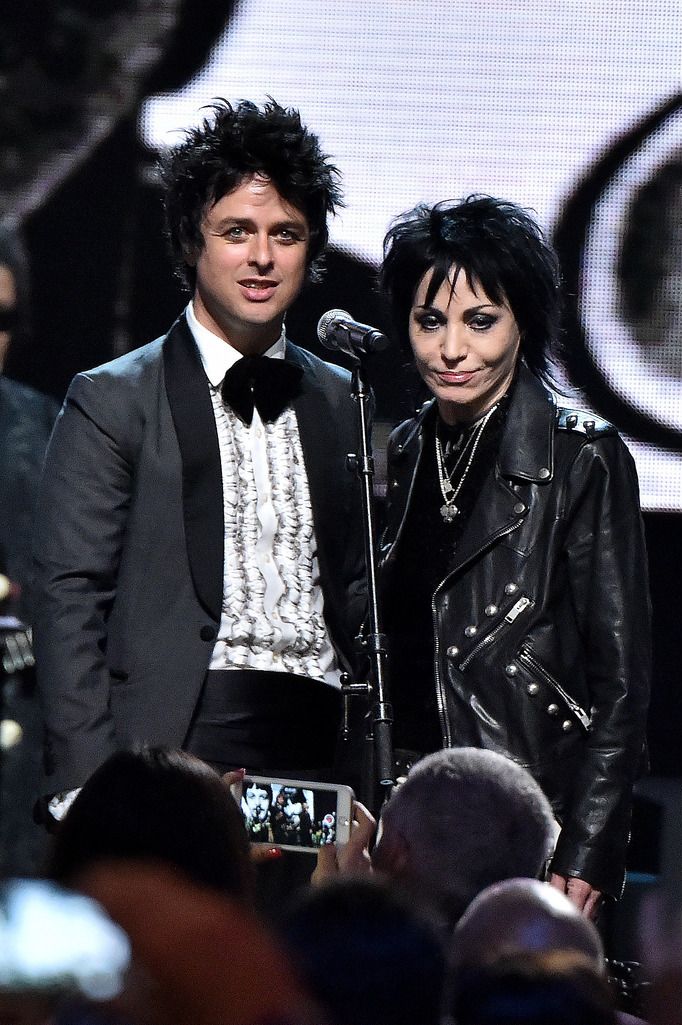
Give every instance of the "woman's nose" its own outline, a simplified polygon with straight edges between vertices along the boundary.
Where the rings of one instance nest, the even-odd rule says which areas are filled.
[[[468,343],[465,330],[459,325],[448,325],[442,339],[441,352],[444,359],[449,362],[460,362],[465,358],[468,353]]]

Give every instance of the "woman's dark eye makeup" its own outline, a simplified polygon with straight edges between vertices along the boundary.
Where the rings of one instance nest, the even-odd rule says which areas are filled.
[[[496,315],[490,313],[476,312],[467,318],[468,325],[475,329],[482,330],[490,327],[495,324],[498,318]]]
[[[445,316],[438,309],[429,307],[423,307],[415,309],[414,316],[417,323],[422,329],[429,330],[433,330],[445,324],[446,320]]]
[[[423,330],[434,330],[448,322],[445,314],[436,307],[422,307],[414,310],[414,319]],[[467,325],[475,330],[483,331],[493,326],[500,317],[497,313],[475,310],[465,313],[463,320]]]

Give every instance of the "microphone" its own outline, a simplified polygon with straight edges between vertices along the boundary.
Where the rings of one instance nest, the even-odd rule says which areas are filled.
[[[371,326],[354,321],[350,314],[340,309],[333,309],[323,314],[318,323],[317,329],[318,339],[327,349],[344,351],[350,355],[367,354],[382,351],[388,347],[390,340],[386,335]]]

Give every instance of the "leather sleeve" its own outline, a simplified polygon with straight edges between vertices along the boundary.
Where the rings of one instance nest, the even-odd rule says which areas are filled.
[[[562,875],[579,877],[606,893],[617,897],[622,890],[626,849],[629,837],[632,786],[642,762],[650,680],[650,609],[647,563],[634,462],[622,441],[614,433],[582,444],[570,470],[563,513],[568,523],[568,539],[565,551],[574,606],[582,639],[592,706],[592,723],[551,868]]]

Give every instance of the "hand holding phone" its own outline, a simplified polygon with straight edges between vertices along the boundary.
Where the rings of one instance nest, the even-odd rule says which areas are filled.
[[[377,830],[377,821],[364,805],[357,801],[353,801],[353,818],[348,842],[343,846],[333,845],[319,849],[316,867],[311,877],[311,884],[319,885],[334,877],[372,873],[372,867],[369,849]]]

